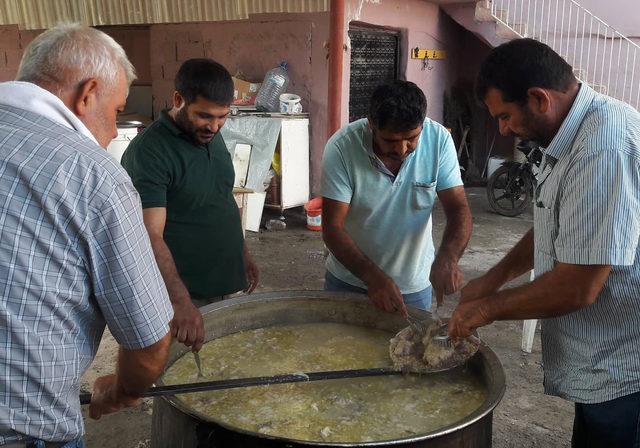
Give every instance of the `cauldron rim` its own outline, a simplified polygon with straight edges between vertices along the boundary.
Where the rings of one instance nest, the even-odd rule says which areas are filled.
[[[486,385],[488,393],[483,403],[473,412],[461,420],[434,431],[409,437],[386,440],[380,440],[365,442],[333,442],[302,440],[270,435],[243,429],[226,423],[201,413],[188,406],[176,396],[156,397],[167,402],[181,412],[209,424],[217,425],[231,431],[253,437],[300,445],[339,447],[370,447],[399,445],[433,439],[452,433],[472,425],[491,413],[501,400],[505,392],[506,386],[506,378],[501,364],[497,356],[483,341],[475,356],[468,361],[467,365],[478,365],[483,363],[491,374],[492,382]],[[371,306],[369,299],[362,294],[342,293],[309,290],[303,291],[290,290],[259,293],[241,296],[209,304],[201,309],[203,316],[225,309],[262,301],[267,302],[276,300],[299,299],[327,299],[350,300]],[[410,308],[411,314],[424,319],[431,317],[431,313],[420,309]],[[190,349],[182,345],[181,354],[175,358],[174,362]],[[157,385],[163,385],[162,380],[158,380]],[[173,345],[177,344],[174,340]]]

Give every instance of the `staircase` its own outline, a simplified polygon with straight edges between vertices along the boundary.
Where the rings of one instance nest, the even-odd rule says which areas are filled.
[[[640,110],[640,46],[597,17],[574,0],[481,0],[473,4],[441,5],[446,13],[463,26],[476,34],[492,46],[517,38],[526,37],[533,38],[549,45],[573,66],[576,77],[596,90],[630,104]]]

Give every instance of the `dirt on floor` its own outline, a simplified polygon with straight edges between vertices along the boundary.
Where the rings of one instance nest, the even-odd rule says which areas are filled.
[[[507,386],[505,396],[494,412],[493,434],[494,448],[569,447],[573,415],[573,405],[561,399],[544,395],[539,334],[536,334],[532,354],[521,352],[522,321],[496,322],[479,330],[479,335],[498,355],[506,372]],[[247,232],[247,241],[251,252],[261,271],[258,292],[285,290],[322,290],[324,278],[324,246],[319,232],[306,230],[303,212],[300,208],[285,212],[286,230],[268,231],[263,228],[259,233]],[[533,224],[530,211],[517,218],[502,217],[489,211],[483,188],[469,188],[467,194],[472,208],[474,225],[472,239],[460,263],[466,280],[478,276],[502,257]],[[146,399],[141,406],[104,417],[97,421],[86,418],[86,443],[89,448],[142,448],[150,446],[151,401]],[[83,389],[89,389],[97,376],[113,372],[118,345],[107,331],[95,361],[83,377]],[[436,207],[434,214],[434,240],[438,245],[444,226],[444,216],[440,207]],[[456,295],[446,298],[444,315],[450,314],[457,301]],[[265,211],[264,220],[278,217]],[[514,285],[527,280],[522,278],[514,281]]]

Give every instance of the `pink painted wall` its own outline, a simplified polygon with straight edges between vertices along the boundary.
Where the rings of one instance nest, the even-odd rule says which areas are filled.
[[[123,46],[129,58],[135,67],[138,78],[134,84],[150,84],[149,53],[149,31],[144,27],[113,26],[98,28],[110,35]],[[33,39],[43,31],[41,30],[19,30],[17,25],[0,26],[0,81],[6,81],[15,79],[21,58],[24,50]]]
[[[16,74],[21,60],[24,49],[41,31],[33,31],[19,30],[17,25],[7,25],[5,26],[0,26],[0,81],[7,81],[15,79]]]
[[[456,67],[460,49],[459,34],[461,30],[452,20],[441,11],[438,5],[421,0],[382,0],[378,1],[346,0],[347,24],[367,24],[392,28],[401,32],[401,74],[408,80],[414,82],[424,91],[428,101],[428,116],[437,121],[442,121],[443,93],[456,78]],[[431,70],[423,69],[423,61],[409,59],[409,50],[414,47],[447,50],[448,54],[446,60],[430,61]],[[348,51],[345,55],[345,69],[343,87],[343,101],[342,108],[343,122],[347,122],[348,118],[350,59]]]
[[[491,49],[477,37],[453,21],[438,5],[421,0],[347,0],[347,23],[376,25],[398,30],[401,34],[401,72],[407,80],[414,82],[424,91],[428,101],[427,115],[436,121],[442,122],[444,93],[456,86],[472,91],[480,64]],[[483,107],[473,104],[472,138],[473,150],[478,164],[482,165],[492,145],[491,155],[510,157],[513,151],[513,139],[501,137],[497,131],[496,124]],[[446,60],[429,61],[429,69],[425,69],[423,61],[410,59],[409,50],[414,47],[447,50]],[[343,97],[342,112],[344,123],[348,118],[349,88],[349,51],[345,55],[345,76],[343,82]],[[484,166],[478,166],[481,172]]]
[[[152,81],[151,76],[150,63],[151,59],[150,52],[150,32],[148,26],[109,26],[107,27],[97,27],[102,31],[108,34],[122,46],[136,70],[137,78],[134,83],[136,85],[151,85]]]
[[[640,38],[640,5],[638,0],[616,0],[612,1],[594,0],[579,0],[580,4],[602,20],[626,36],[631,37]]]

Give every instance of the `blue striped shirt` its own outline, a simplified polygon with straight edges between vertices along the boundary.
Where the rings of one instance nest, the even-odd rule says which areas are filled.
[[[83,435],[83,424],[79,400],[80,377],[94,359],[106,323],[120,345],[128,349],[139,349],[155,343],[167,333],[172,311],[167,292],[157,267],[143,222],[139,197],[124,169],[91,139],[65,124],[64,117],[56,121],[17,107],[0,104],[0,445],[19,434],[52,441],[68,441]],[[46,102],[60,108],[62,103],[50,94],[40,93]]]
[[[535,248],[535,271],[538,276],[553,269],[555,262],[580,265],[612,265],[612,270],[595,303],[572,313],[557,318],[543,319],[542,334],[545,392],[579,403],[599,403],[640,391],[640,259],[638,255],[640,232],[640,114],[631,106],[595,92],[583,84],[573,106],[547,150],[540,171],[534,210]]]

